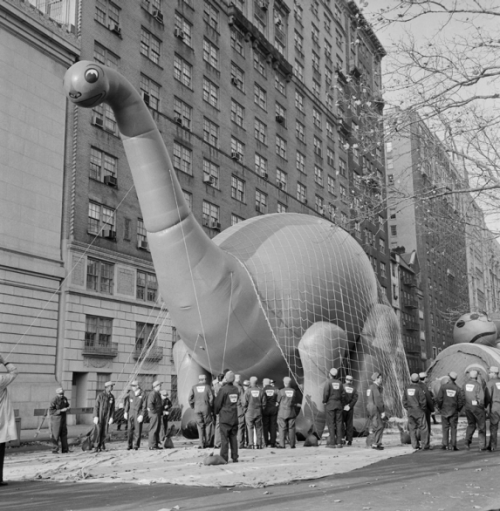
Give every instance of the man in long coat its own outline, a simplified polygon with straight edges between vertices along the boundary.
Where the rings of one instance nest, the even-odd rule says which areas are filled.
[[[112,392],[115,384],[111,381],[105,382],[105,390],[97,397],[94,408],[94,417],[93,421],[96,429],[95,438],[95,447],[94,452],[98,452],[105,449],[105,442],[108,426],[112,424],[115,410],[115,398]]]
[[[130,385],[131,389],[128,393],[127,397],[125,400],[125,408],[124,417],[128,422],[128,445],[127,450],[133,449],[138,450],[140,446],[143,423],[147,405],[146,397],[142,389],[141,389],[138,381],[134,380]]]
[[[373,435],[372,449],[383,450],[382,441],[383,434],[385,427],[384,420],[386,416],[383,398],[382,379],[382,374],[377,372],[370,377],[373,382],[367,390],[366,393],[367,410]]]
[[[206,376],[203,374],[199,374],[198,383],[193,386],[188,397],[189,406],[194,410],[196,416],[196,420],[199,438],[199,449],[209,448],[212,443],[214,434],[214,415],[213,411],[214,395],[210,386],[206,381]]]
[[[6,443],[17,439],[17,431],[14,412],[9,396],[7,387],[17,377],[18,373],[16,366],[9,362],[5,362],[4,358],[0,354],[0,364],[5,366],[8,373],[0,375],[0,486],[6,486],[7,484],[3,479],[3,469]]]
[[[214,403],[214,413],[219,415],[221,440],[220,456],[226,461],[228,461],[229,451],[229,446],[231,450],[231,457],[234,463],[238,462],[238,442],[237,438],[238,432],[238,402],[240,399],[240,390],[233,384],[235,376],[232,371],[228,371],[224,376],[226,384],[220,388]]]
[[[162,382],[156,380],[153,384],[153,390],[148,394],[147,405],[150,421],[150,425],[148,439],[149,450],[157,450],[162,448],[159,446],[160,438],[161,423],[163,412],[163,406],[160,392],[161,390]]]
[[[55,446],[52,452],[56,455],[59,451],[59,439],[61,442],[61,449],[62,453],[68,453],[69,451],[67,437],[68,433],[67,426],[67,411],[69,410],[70,406],[69,402],[64,394],[64,389],[59,387],[56,391],[56,395],[51,402],[49,408],[50,423],[51,439]]]

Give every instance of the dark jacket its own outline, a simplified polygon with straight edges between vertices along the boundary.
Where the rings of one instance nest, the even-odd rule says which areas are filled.
[[[53,398],[50,404],[49,409],[49,416],[66,416],[66,412],[61,412],[61,409],[69,408],[69,402],[65,396],[58,395]]]
[[[274,387],[270,385],[268,385],[263,388],[263,391],[266,397],[266,402],[264,410],[264,414],[269,415],[274,415],[278,413],[278,400],[279,390]]]
[[[162,401],[160,392],[153,390],[148,394],[147,401],[147,408],[150,416],[157,415],[162,415],[163,409]]]
[[[465,410],[473,410],[479,408],[484,410],[484,402],[485,394],[482,386],[480,382],[473,379],[469,379],[464,383],[463,388],[465,399]]]
[[[189,404],[194,411],[198,413],[208,414],[212,414],[214,398],[214,395],[211,388],[209,384],[203,383],[198,383],[192,387],[188,399]]]
[[[323,404],[325,404],[325,410],[340,410],[343,408],[345,400],[345,392],[343,384],[337,379],[330,378],[324,385],[323,390]]]
[[[418,383],[410,383],[405,389],[403,393],[403,405],[406,410],[408,410],[408,414],[413,417],[420,417],[424,416],[427,409],[427,403],[425,393],[421,385],[417,382]]]
[[[380,413],[385,413],[385,408],[383,398],[383,391],[382,387],[374,383],[373,382],[367,390],[367,410],[370,417],[374,416],[377,412]]]
[[[243,407],[247,416],[256,417],[261,416],[262,412],[266,405],[267,400],[266,395],[263,390],[257,387],[249,387],[244,394]]]
[[[144,416],[146,412],[147,404],[147,399],[144,393],[141,388],[139,395],[135,395],[135,391],[130,390],[127,395],[127,399],[125,399],[125,406],[124,411],[129,414],[130,417],[137,417],[140,415]]]
[[[500,380],[497,378],[492,378],[487,382],[485,390],[485,406],[490,408],[490,412],[500,412]]]
[[[167,397],[162,397],[162,404],[163,412],[169,412],[173,406],[171,400]]]
[[[113,394],[103,391],[97,398],[95,403],[94,410],[94,417],[98,417],[100,423],[104,422],[108,422],[110,418],[114,417],[115,407],[115,399]]]
[[[355,387],[350,383],[345,382],[344,387],[345,395],[344,406],[349,405],[351,409],[354,408],[354,407],[357,402],[359,396],[357,391]]]
[[[297,390],[291,387],[285,387],[279,391],[278,398],[279,409],[278,412],[278,418],[287,419],[294,418],[297,416],[297,412],[300,407],[299,396]]]
[[[427,386],[425,382],[422,381],[418,383],[424,391],[426,399],[426,413],[430,414],[434,412],[434,403],[432,393]]]
[[[214,413],[219,415],[219,423],[231,426],[238,426],[238,403],[240,396],[239,389],[232,383],[228,383],[220,388],[215,399],[214,409]]]
[[[437,396],[437,404],[443,416],[450,417],[458,414],[463,407],[465,403],[463,392],[461,388],[457,384],[452,381],[449,382],[444,384],[442,384]]]

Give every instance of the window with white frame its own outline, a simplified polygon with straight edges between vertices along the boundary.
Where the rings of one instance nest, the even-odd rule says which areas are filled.
[[[295,29],[294,36],[294,45],[296,50],[302,54],[303,54],[303,47],[304,39],[302,35],[296,30]]]
[[[141,27],[141,40],[140,53],[156,64],[159,64],[160,60],[160,55],[161,41],[147,30],[143,27]]]
[[[202,217],[204,222],[209,224],[209,226],[219,222],[220,214],[220,207],[207,201],[203,201],[202,208]]]
[[[267,34],[267,8],[263,8],[265,4],[261,3],[255,2],[253,11],[254,13],[253,24],[259,29],[262,34]]]
[[[231,99],[231,120],[239,126],[243,128],[244,124],[244,107],[233,99]]]
[[[203,59],[209,64],[216,69],[219,69],[219,50],[212,42],[205,38],[204,37],[203,44]]]
[[[156,302],[158,295],[158,286],[157,279],[155,274],[141,271],[137,271],[136,286],[136,299],[149,302]]]
[[[327,157],[327,164],[333,168],[335,167],[335,154],[333,150],[331,148],[327,147],[326,153]]]
[[[230,26],[230,33],[231,47],[244,58],[245,54],[244,37],[242,32],[234,26]]]
[[[174,141],[173,152],[173,164],[174,168],[192,176],[193,175],[192,166],[193,157],[192,152],[190,149]]]
[[[254,124],[254,134],[256,139],[262,143],[267,145],[268,138],[267,131],[267,127],[263,122],[256,118],[255,117]]]
[[[266,60],[262,52],[257,49],[253,49],[253,65],[254,69],[264,77],[267,77],[267,73]]]
[[[321,129],[322,127],[322,115],[320,111],[314,107],[313,108],[313,123],[317,128]]]
[[[315,195],[315,211],[322,215],[324,214],[324,200],[321,196],[317,195]]]
[[[267,94],[265,90],[260,86],[256,83],[254,85],[254,102],[261,108],[265,111],[267,111]]]
[[[278,201],[277,204],[277,213],[287,213],[288,209],[287,205],[284,204]]]
[[[114,264],[109,263],[104,261],[91,258],[87,258],[86,288],[89,290],[100,292],[105,294],[112,295],[114,287]]]
[[[117,171],[117,158],[91,146],[90,159],[90,178],[100,181],[104,181],[104,177],[109,176],[116,177]]]
[[[315,165],[314,168],[314,179],[317,184],[321,186],[323,186],[323,169],[317,165]]]
[[[88,233],[96,235],[103,234],[107,231],[116,231],[115,224],[116,226],[116,211],[113,209],[101,204],[89,201],[88,226]]]
[[[312,51],[311,54],[311,58],[313,70],[314,70],[319,73],[320,71],[320,58],[318,54],[314,51]]]
[[[204,76],[203,81],[203,90],[202,94],[203,96],[203,100],[208,103],[215,108],[219,109],[219,87],[214,83],[210,80]]]
[[[304,97],[300,92],[296,90],[295,93],[295,107],[300,111],[303,113],[304,113]]]
[[[287,187],[287,173],[280,169],[276,169],[276,183],[280,190],[286,191]]]
[[[176,97],[174,97],[174,115],[175,121],[181,125],[186,129],[191,130],[192,122],[192,107],[187,104],[183,101]]]
[[[136,329],[135,350],[137,355],[142,354],[146,354],[151,347],[155,345],[157,339],[158,331],[158,325],[151,324],[139,322],[136,322]]]
[[[314,95],[318,98],[320,98],[321,92],[321,85],[317,80],[313,79],[312,82],[312,90]]]
[[[256,190],[255,195],[255,199],[256,211],[262,213],[266,213],[267,211],[267,194],[257,189]]]
[[[109,0],[96,0],[95,20],[109,28],[111,30],[116,30],[116,28],[120,26],[120,12],[121,10],[119,6]]]
[[[381,278],[387,278],[387,267],[386,263],[380,262],[380,272]]]
[[[231,178],[231,196],[232,198],[244,203],[245,201],[245,182],[241,179],[233,175]]]
[[[319,46],[319,30],[314,24],[310,24],[312,25],[311,28],[312,28],[311,35],[314,46],[315,44],[318,48]]]
[[[244,90],[244,71],[236,65],[233,63],[231,63],[231,83],[238,89],[243,92]]]
[[[296,167],[299,172],[305,173],[305,155],[298,151],[297,150],[296,157]]]
[[[286,159],[287,153],[287,144],[286,140],[278,135],[276,135],[276,154],[281,157],[281,158]]]
[[[267,178],[268,174],[268,162],[266,158],[257,153],[255,153],[255,172],[260,175]]]
[[[286,48],[284,44],[279,40],[276,34],[275,33],[275,38],[274,45],[278,52],[284,57],[285,57],[285,52]]]
[[[85,315],[85,331],[84,338],[86,347],[112,347],[112,331],[113,319],[109,318],[90,315]],[[105,373],[106,380],[98,383],[97,395],[101,392],[104,387],[104,384],[110,377],[109,373]],[[97,373],[99,377],[101,373]]]
[[[319,156],[322,156],[322,140],[315,136],[313,138],[313,143],[314,153]]]
[[[335,194],[335,180],[332,175],[328,175],[327,178],[327,189],[329,193],[334,194]]]
[[[235,214],[231,214],[231,224],[232,226],[240,222],[244,221],[244,218],[241,217]]]
[[[345,200],[346,198],[347,200],[347,191],[345,187],[346,186],[340,185],[339,192],[340,190],[340,197]]]
[[[214,123],[205,117],[204,116],[203,125],[203,141],[216,148],[219,148],[219,126]]]
[[[282,105],[277,102],[276,101],[275,108],[275,117],[278,122],[285,126],[286,126],[286,110]]]
[[[304,67],[299,61],[295,60],[294,66],[294,70],[293,72],[296,78],[303,83],[304,81]]]
[[[214,7],[211,3],[206,0],[204,2],[204,12],[203,16],[205,23],[217,32],[219,32],[219,10]]]
[[[299,22],[301,22],[303,18],[303,7],[298,2],[294,2],[294,15],[295,19]]]
[[[174,59],[174,78],[179,81],[188,88],[192,88],[192,67],[189,63],[179,56],[175,54]]]
[[[296,197],[301,203],[305,203],[307,198],[306,191],[306,187],[302,184],[298,182],[297,185],[297,193]]]
[[[231,137],[231,154],[238,154],[240,159],[244,156],[245,152],[245,146],[241,141],[236,138],[232,136]]]
[[[275,75],[275,87],[282,95],[286,96],[286,82],[283,76],[278,72],[276,72]]]
[[[92,123],[96,126],[101,128],[116,135],[118,134],[118,130],[117,125],[114,114],[110,106],[106,103],[101,103],[101,104],[93,108],[93,116]]]
[[[344,176],[342,177],[347,177],[347,167],[346,162],[342,159],[339,158],[339,169],[340,175]]]
[[[330,122],[327,118],[326,123],[326,131],[327,137],[331,139],[332,140],[334,140],[334,126],[332,122]]]
[[[220,167],[204,157],[203,162],[203,177],[205,181],[210,181],[211,185],[216,188],[219,188],[219,183]]]
[[[94,60],[99,63],[106,66],[110,67],[116,70],[118,66],[119,57],[109,50],[100,44],[94,41]]]
[[[192,31],[193,33],[192,25],[184,17],[180,15],[176,11],[174,19],[176,33],[179,35],[179,39],[185,44],[191,48],[193,47],[192,38]]]
[[[296,135],[297,139],[304,143],[305,143],[305,127],[301,122],[297,120],[296,123]]]

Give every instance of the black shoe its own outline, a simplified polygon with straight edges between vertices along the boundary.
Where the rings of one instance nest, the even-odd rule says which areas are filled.
[[[442,445],[441,448],[441,450],[448,450],[448,447],[444,445]]]
[[[295,444],[294,446],[291,446],[291,449],[295,449],[296,448]]]
[[[384,450],[384,447],[380,445],[375,445],[375,444],[371,446],[372,449],[379,450]]]
[[[63,454],[71,453],[74,451],[72,450],[65,450],[67,451],[62,451]]]
[[[347,446],[352,446],[352,441],[348,441],[346,445]]]
[[[0,484],[0,486],[7,486],[8,484],[7,482],[1,481]]]
[[[238,459],[234,460],[233,461],[232,459],[233,463],[238,463]]]
[[[52,453],[55,454],[59,454],[59,449],[56,449],[52,450]]]
[[[133,448],[135,449],[133,450],[137,450],[140,448],[137,446]]]
[[[480,451],[485,451],[490,450],[488,448],[484,447],[485,448],[480,448]]]
[[[132,446],[128,446],[127,449],[127,450],[131,450],[134,448]]]
[[[450,449],[450,450],[457,451],[459,451],[459,448],[455,446],[451,448]]]

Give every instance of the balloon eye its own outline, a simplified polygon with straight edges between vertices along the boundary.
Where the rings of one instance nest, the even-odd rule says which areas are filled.
[[[470,319],[473,320],[477,320],[479,317],[479,315],[477,314],[471,314]]]
[[[86,71],[84,76],[86,81],[89,83],[95,83],[99,78],[99,72],[95,69],[90,69]]]
[[[466,323],[462,320],[461,320],[457,322],[456,325],[457,328],[462,328],[465,324]]]

